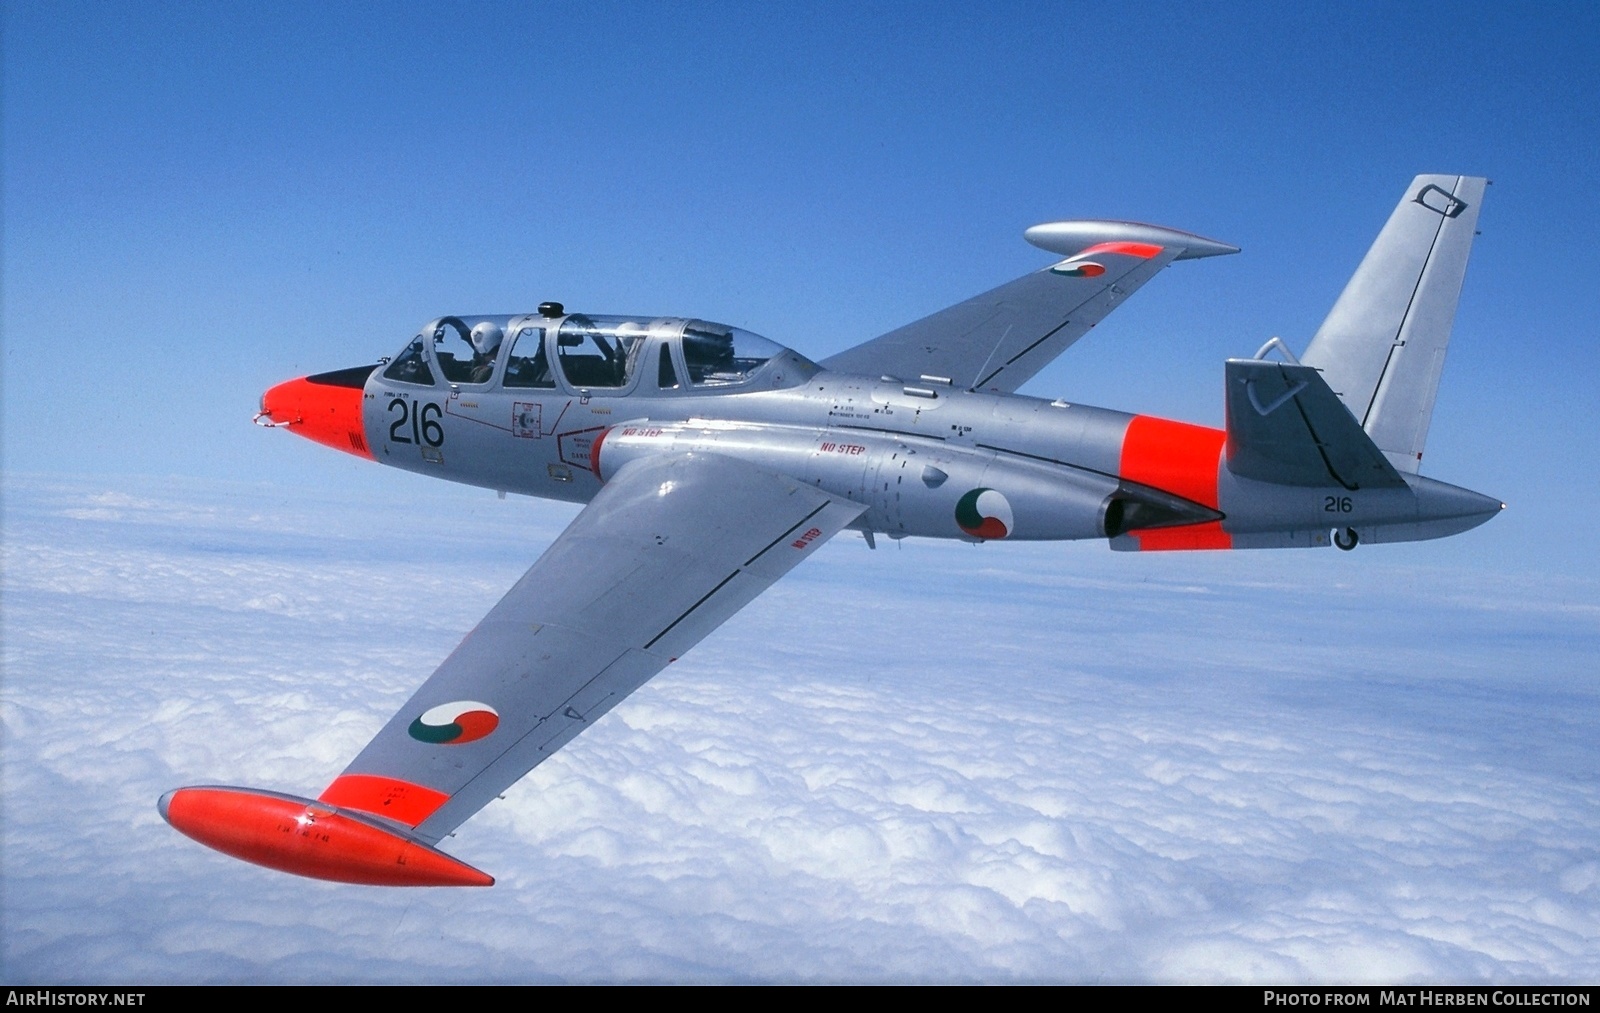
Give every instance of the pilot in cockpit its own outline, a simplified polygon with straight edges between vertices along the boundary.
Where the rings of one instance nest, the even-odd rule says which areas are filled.
[[[482,321],[473,327],[470,333],[470,341],[473,351],[472,365],[469,382],[475,384],[488,382],[492,375],[499,346],[503,338],[503,329],[491,321]]]

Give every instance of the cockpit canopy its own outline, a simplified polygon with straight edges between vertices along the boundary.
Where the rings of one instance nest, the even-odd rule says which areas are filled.
[[[748,330],[703,320],[574,314],[553,318],[535,314],[514,316],[443,317],[427,325],[384,370],[386,380],[415,384],[557,390],[583,394],[593,391],[641,393],[704,392],[719,388],[765,389],[801,383],[819,368],[804,357]]]

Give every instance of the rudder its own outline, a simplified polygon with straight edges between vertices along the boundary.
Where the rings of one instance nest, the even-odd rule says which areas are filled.
[[[1300,360],[1317,369],[1396,469],[1416,474],[1425,443],[1450,334],[1487,180],[1479,177],[1423,174],[1415,178]]]

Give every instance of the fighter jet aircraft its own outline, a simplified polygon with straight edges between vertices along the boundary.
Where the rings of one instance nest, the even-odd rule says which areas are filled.
[[[587,504],[571,524],[344,771],[315,800],[244,787],[186,786],[161,797],[160,813],[183,834],[246,861],[309,877],[374,885],[492,885],[491,877],[436,848],[444,837],[840,532],[971,540],[1107,539],[1112,549],[1135,551],[1339,546],[1428,539],[1470,530],[1503,509],[1500,501],[1419,475],[1422,454],[1486,179],[1426,174],[1413,181],[1326,320],[1298,360],[1278,338],[1225,365],[1226,423],[1222,430],[1013,393],[1168,264],[1239,252],[1235,247],[1171,229],[1117,221],[1058,221],[1027,229],[1026,240],[1060,258],[1045,268],[816,363],[744,329],[684,317],[576,313],[553,301],[521,315],[439,317],[388,360],[283,382],[264,393],[257,421],[372,461],[489,489]]]

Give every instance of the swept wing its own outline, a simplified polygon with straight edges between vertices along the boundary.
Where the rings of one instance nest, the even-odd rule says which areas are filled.
[[[316,802],[246,789],[184,788],[163,799],[163,810],[181,831],[235,856],[306,875],[355,882],[408,883],[408,869],[441,856],[430,847],[712,631],[865,510],[863,506],[731,458],[704,454],[679,454],[631,461],[615,474],[562,534]],[[373,829],[388,831],[393,840],[371,843]],[[318,822],[315,833],[302,834],[307,821]]]
[[[909,381],[924,377],[945,380],[962,389],[1013,392],[1092,328],[1125,299],[1172,261],[1236,253],[1236,247],[1175,230],[1135,223],[1108,221],[1065,221],[1037,225],[1024,232],[1028,241],[1067,259],[899,328],[822,361],[830,370],[869,375],[887,375]]]

